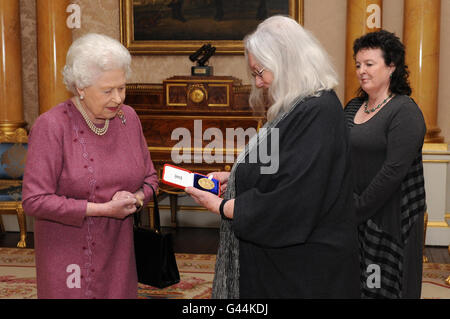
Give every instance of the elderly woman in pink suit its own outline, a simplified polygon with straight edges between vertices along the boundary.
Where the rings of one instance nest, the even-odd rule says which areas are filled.
[[[26,214],[35,217],[35,243],[38,298],[137,298],[137,278],[133,240],[133,213],[149,200],[158,185],[157,175],[150,156],[138,116],[132,108],[123,104],[125,97],[126,80],[130,72],[131,55],[119,42],[104,35],[88,34],[74,41],[69,50],[63,73],[66,86],[75,95],[40,116],[31,128],[23,189],[23,206]]]

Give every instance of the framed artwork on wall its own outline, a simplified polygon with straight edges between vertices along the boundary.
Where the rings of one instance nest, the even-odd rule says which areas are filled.
[[[243,47],[242,40],[245,35],[255,30],[257,25],[267,17],[278,14],[290,16],[303,25],[303,0],[120,0],[120,19],[121,41],[129,50],[133,54],[189,54],[194,52],[206,42],[216,47],[216,54],[243,54]]]

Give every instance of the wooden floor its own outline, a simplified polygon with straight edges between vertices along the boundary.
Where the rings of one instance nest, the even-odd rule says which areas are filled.
[[[174,228],[162,227],[163,233],[172,233],[174,240],[174,251],[177,253],[211,254],[216,254],[219,240],[219,230],[216,228],[183,228],[185,227]],[[0,232],[0,247],[16,247],[20,237],[18,232]],[[29,232],[27,235],[27,248],[34,248],[34,242],[33,233]]]
[[[163,232],[172,233],[174,237],[174,249],[176,253],[214,254],[217,253],[219,238],[219,230],[216,228],[190,228],[180,227],[178,228],[163,228]],[[450,256],[447,247],[435,246],[426,246],[424,254],[430,263],[443,263],[450,264]],[[16,247],[19,237],[19,232],[0,232],[0,247]],[[34,248],[33,233],[28,233],[27,242],[27,248]]]
[[[436,246],[426,246],[424,255],[428,258],[428,262],[433,263],[439,263],[450,264],[450,253],[448,249],[448,247]]]

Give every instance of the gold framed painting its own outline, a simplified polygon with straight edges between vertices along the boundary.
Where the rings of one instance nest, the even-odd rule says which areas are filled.
[[[129,50],[133,54],[189,54],[194,52],[206,42],[216,47],[216,54],[243,54],[243,45],[242,40],[244,36],[254,30],[261,21],[270,16],[278,14],[289,15],[303,25],[303,0],[161,0],[120,0],[120,19],[121,41]]]

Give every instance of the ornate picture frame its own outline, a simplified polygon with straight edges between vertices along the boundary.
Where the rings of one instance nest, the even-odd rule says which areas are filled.
[[[205,31],[207,27],[199,26],[196,30],[180,13],[180,8],[173,8],[174,3],[183,4],[184,0],[120,0],[120,23],[121,41],[132,54],[153,54],[157,55],[168,54],[190,54],[194,52],[205,43],[211,43],[216,49],[216,54],[243,54],[242,34],[232,34],[233,30],[242,30],[242,21],[235,20],[237,28],[229,25],[234,21],[229,18],[227,24],[223,23],[218,24],[218,11],[215,7],[215,15],[202,16],[202,23],[212,26],[217,35],[235,39],[218,39],[213,37],[206,39],[196,39],[195,30]],[[279,6],[288,7],[288,14],[301,24],[303,24],[303,0],[284,0],[285,2],[278,0],[273,2]],[[255,20],[245,18],[246,25],[253,30],[262,19],[255,16]],[[230,5],[231,1],[219,1],[207,1],[207,3],[223,3],[227,4],[222,9],[222,16],[227,14],[226,10]],[[271,0],[262,0],[259,5],[257,15],[262,3],[264,7],[264,14],[271,15],[272,12],[267,12],[266,5]],[[229,35],[217,29],[217,25],[227,25],[224,29]],[[203,13],[190,10],[191,17],[195,14],[199,17]],[[203,0],[188,0],[191,6]],[[159,10],[151,10],[153,6],[158,6]],[[207,12],[213,12],[210,4]],[[285,14],[274,10],[273,14]],[[169,9],[172,17],[167,18]],[[147,11],[141,10],[143,7]],[[168,31],[166,33],[160,31]],[[181,39],[173,39],[179,37]]]

